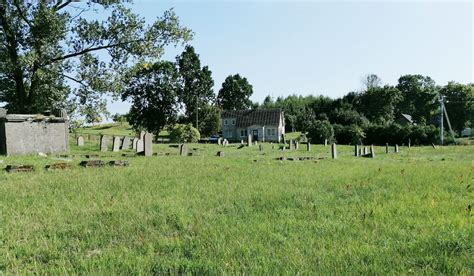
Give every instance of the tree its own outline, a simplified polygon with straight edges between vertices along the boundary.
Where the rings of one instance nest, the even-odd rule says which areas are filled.
[[[445,106],[451,123],[454,130],[458,132],[474,123],[474,85],[470,84],[464,85],[459,83],[453,82],[449,82],[446,86],[442,87],[439,92],[442,95],[446,96],[446,101]]]
[[[389,124],[393,122],[395,118],[395,113],[397,105],[402,99],[401,92],[397,88],[390,86],[386,85],[383,87],[372,87],[367,90],[360,95],[359,103],[357,106],[358,111],[363,113],[372,123],[379,124]]]
[[[75,110],[87,114],[90,119],[96,118],[98,113],[105,111],[105,101],[102,95],[107,94],[119,97],[129,77],[134,76],[137,69],[148,62],[160,59],[166,45],[184,43],[192,38],[192,32],[188,29],[180,26],[178,18],[172,10],[167,11],[151,25],[147,26],[144,19],[135,14],[118,0],[77,2],[59,0],[51,1],[0,0],[0,101],[7,103],[6,107],[12,112],[25,113],[36,113],[49,109],[65,107],[70,99],[79,108]],[[86,15],[94,11],[108,16],[105,20],[89,19]],[[75,83],[76,87],[72,89],[69,83]]]
[[[191,125],[193,124],[177,124],[173,126],[173,127],[170,131],[170,139],[172,142],[179,143],[196,143],[198,142],[200,138],[200,134],[198,130]]]
[[[314,120],[311,126],[308,131],[308,136],[311,140],[312,143],[324,143],[325,139],[329,140],[327,141],[332,141],[334,138],[334,130],[332,126],[329,121]]]
[[[407,75],[399,77],[398,84],[396,87],[401,93],[402,98],[397,107],[398,107],[399,112],[409,114],[412,116],[415,121],[420,122],[427,121],[435,112],[437,110],[438,104],[436,100],[437,92],[435,82],[429,76],[415,75]]]
[[[220,107],[224,110],[243,110],[248,109],[252,107],[252,101],[248,98],[253,94],[253,90],[252,85],[249,84],[246,78],[243,78],[238,74],[227,77],[222,85],[217,97],[217,102]]]
[[[116,123],[120,123],[120,125],[123,125],[126,121],[127,123],[127,116],[129,115],[125,114],[121,114],[117,113],[112,116],[112,120]]]
[[[201,68],[200,60],[193,47],[188,45],[180,56],[176,57],[178,68],[183,81],[182,89],[180,92],[180,96],[185,107],[185,113],[188,122],[195,122],[195,126],[199,128],[198,124],[199,116],[199,109],[202,105],[211,104],[216,99],[213,90],[214,82],[212,78],[212,73],[207,66]]]
[[[179,106],[178,92],[180,88],[179,74],[175,66],[172,62],[164,61],[153,64],[150,68],[144,68],[131,78],[122,96],[122,100],[132,100],[132,106],[128,117],[130,123],[135,130],[145,129],[157,136],[163,127],[175,122]]]
[[[210,136],[218,133],[221,127],[221,111],[218,107],[211,105],[205,104],[200,109],[200,118],[199,129],[198,129],[202,136]]]
[[[377,88],[381,86],[382,84],[382,80],[375,74],[369,74],[364,78],[363,83],[365,87],[366,91],[367,90],[374,88]]]

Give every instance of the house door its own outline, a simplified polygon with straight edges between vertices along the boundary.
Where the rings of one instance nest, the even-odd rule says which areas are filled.
[[[258,141],[258,130],[253,130],[252,136],[253,134],[253,139],[251,140],[256,141]]]

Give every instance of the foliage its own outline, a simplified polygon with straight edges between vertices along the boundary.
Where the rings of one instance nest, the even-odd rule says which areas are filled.
[[[439,92],[442,95],[446,96],[446,101],[445,106],[451,123],[454,131],[461,132],[465,127],[469,127],[474,121],[474,85],[470,84],[464,85],[459,83],[453,82],[449,82],[446,86],[442,87]]]
[[[218,107],[210,105],[205,105],[201,107],[200,111],[199,132],[203,137],[207,137],[218,133],[221,127],[221,111]]]
[[[198,130],[191,125],[193,124],[176,124],[170,129],[169,134],[170,132],[170,138],[171,142],[180,143],[195,143],[199,141],[200,139],[200,134]]]
[[[125,82],[142,66],[161,57],[166,46],[171,44],[176,45],[190,40],[193,36],[190,30],[180,26],[178,16],[171,10],[167,11],[153,23],[147,27],[144,19],[135,14],[120,1],[88,1],[80,4],[75,1],[32,1],[20,0],[10,1],[2,0],[0,7],[0,56],[2,61],[0,65],[0,101],[5,102],[10,112],[27,113],[37,113],[49,109],[72,106],[66,102],[71,99],[76,106],[73,111],[84,113],[88,122],[95,121],[100,113],[106,112],[104,95],[108,94],[117,97],[123,92]],[[92,12],[107,16],[105,20],[89,19]],[[71,83],[75,83],[78,87],[72,88]]]
[[[219,91],[217,98],[217,103],[220,108],[224,110],[243,110],[252,108],[252,101],[248,98],[253,94],[253,90],[252,86],[245,77],[242,77],[238,74],[227,77],[222,85],[222,87]]]
[[[325,139],[329,140],[327,141],[332,141],[334,138],[334,130],[332,126],[329,121],[314,120],[308,130],[308,137],[311,141],[313,143],[324,143]]]
[[[402,126],[398,124],[392,124],[390,125],[373,125],[366,129],[366,138],[364,139],[364,143],[382,145],[386,143],[393,144],[407,144],[410,138],[412,145],[428,145],[435,143],[439,140],[439,129],[432,125],[410,125]]]
[[[112,120],[117,123],[120,123],[122,125],[127,122],[127,118],[128,114],[121,114],[117,113],[112,116]]]
[[[177,116],[177,112],[179,105],[178,97],[179,85],[179,75],[177,70],[172,62],[164,61],[153,64],[150,68],[144,68],[137,73],[129,82],[125,91],[122,96],[122,100],[132,100],[132,105],[129,115],[130,124],[137,130],[145,129],[157,137],[161,129],[175,121]]]
[[[375,124],[389,124],[393,122],[395,118],[395,114],[398,103],[402,100],[401,92],[397,88],[387,85],[383,87],[372,87],[362,93],[359,97],[359,103],[356,107],[358,111],[363,113],[367,119],[371,122]]]
[[[201,68],[201,65],[199,57],[195,52],[194,47],[188,45],[180,56],[176,57],[176,63],[183,83],[181,87],[180,98],[185,108],[185,114],[187,118],[187,122],[196,122],[196,114],[198,119],[205,114],[197,114],[195,112],[201,113],[199,110],[205,106],[211,104],[215,101],[215,96],[213,90],[214,82],[212,78],[212,73],[207,66]]]
[[[333,126],[336,143],[343,144],[361,144],[365,138],[365,134],[364,129],[356,125],[342,125],[336,124],[334,125]]]
[[[401,93],[402,99],[398,105],[398,109],[400,113],[410,114],[417,123],[425,121],[426,122],[435,112],[437,110],[438,104],[436,100],[437,94],[437,89],[434,80],[428,76],[416,75],[406,75],[400,77],[396,87]]]

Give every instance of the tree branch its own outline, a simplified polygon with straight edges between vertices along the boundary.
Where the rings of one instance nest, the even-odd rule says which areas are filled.
[[[77,83],[86,87],[88,87],[88,85],[87,85],[81,81],[75,78],[62,73],[61,72],[61,76],[62,76]]]
[[[69,1],[65,1],[63,4],[62,1],[58,1],[56,5],[54,7],[55,10],[58,11],[63,8],[70,4],[73,1],[67,0]]]
[[[18,12],[18,13],[23,21],[31,28],[32,27],[31,23],[24,14],[20,7],[19,2],[18,4],[18,0],[14,0],[13,3],[16,8]]]

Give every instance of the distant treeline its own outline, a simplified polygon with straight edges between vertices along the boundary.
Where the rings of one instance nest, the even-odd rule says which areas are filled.
[[[439,138],[440,105],[439,95],[445,96],[445,105],[453,130],[457,133],[474,123],[474,85],[451,82],[444,86],[438,86],[429,76],[415,75],[405,75],[400,77],[396,85],[383,85],[378,75],[368,75],[364,83],[364,91],[356,92],[351,92],[341,98],[333,99],[323,96],[302,96],[292,95],[285,98],[279,97],[274,99],[268,95],[262,104],[255,104],[254,108],[280,108],[285,112],[286,132],[301,131],[307,133],[314,140],[326,138],[332,139],[340,143],[383,143],[388,142],[401,143],[410,138],[413,143],[425,144],[437,142]],[[399,122],[400,114],[407,114],[412,117],[414,124]]]

